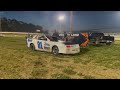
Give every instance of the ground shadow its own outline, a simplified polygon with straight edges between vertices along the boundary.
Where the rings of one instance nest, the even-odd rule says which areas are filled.
[[[107,45],[104,43],[100,44],[96,44],[98,45],[94,44],[89,45],[90,48],[94,48],[99,47],[97,48],[102,47],[108,47],[114,44]]]
[[[105,44],[91,44],[88,46],[99,47],[105,46]]]

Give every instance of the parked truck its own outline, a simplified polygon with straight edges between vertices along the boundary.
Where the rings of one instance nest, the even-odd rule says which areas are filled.
[[[107,35],[104,35],[104,33],[98,32],[93,32],[88,34],[89,43],[92,44],[90,43],[95,44],[105,43],[107,45],[111,45],[114,41],[114,37],[109,35],[105,36]]]

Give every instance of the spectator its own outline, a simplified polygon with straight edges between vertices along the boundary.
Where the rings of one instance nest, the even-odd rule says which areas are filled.
[[[68,37],[66,32],[64,32],[64,40],[67,41],[68,41]]]
[[[59,37],[59,35],[57,31],[55,29],[55,31],[52,36],[57,37]]]

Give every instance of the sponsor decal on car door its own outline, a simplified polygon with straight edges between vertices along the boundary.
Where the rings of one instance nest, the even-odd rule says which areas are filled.
[[[48,42],[44,42],[44,50],[46,51],[50,51],[50,44]]]
[[[38,49],[43,49],[42,42],[43,41],[37,41]]]
[[[46,41],[42,40],[38,40],[37,43],[38,48],[39,50],[50,51],[50,44]]]

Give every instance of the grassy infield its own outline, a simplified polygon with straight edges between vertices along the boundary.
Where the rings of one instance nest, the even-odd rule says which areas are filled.
[[[0,78],[11,79],[35,79],[43,79],[68,79],[72,78],[77,79],[83,79],[106,78],[120,78],[120,41],[115,41],[115,43],[110,46],[102,45],[96,45],[98,46],[91,45],[87,47],[81,47],[81,51],[79,54],[73,55],[62,55],[55,56],[50,53],[37,51],[32,51],[26,47],[25,38],[23,37],[0,37]]]

